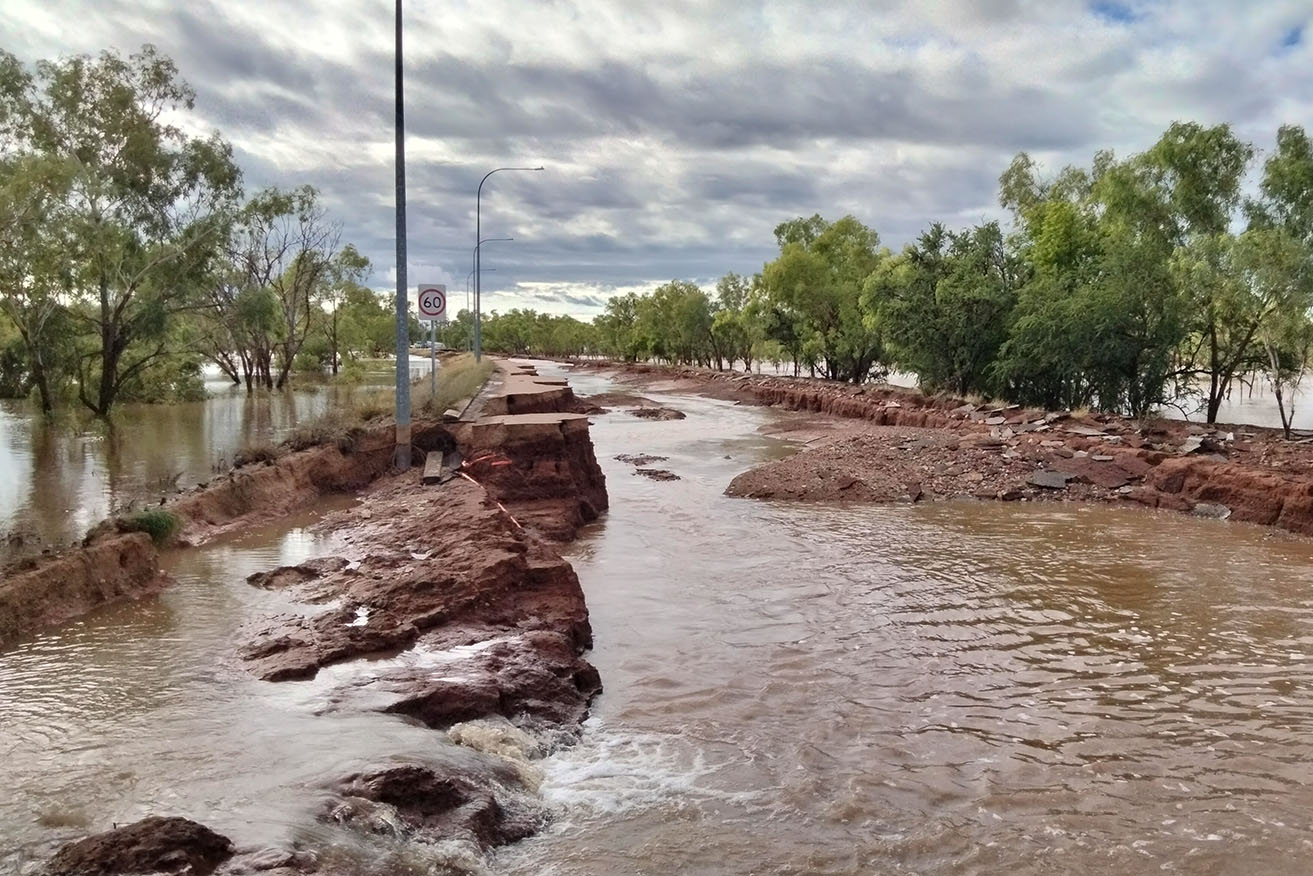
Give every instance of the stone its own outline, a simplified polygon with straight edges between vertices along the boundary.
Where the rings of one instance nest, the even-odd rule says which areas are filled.
[[[673,481],[680,480],[679,476],[667,470],[638,467],[633,474],[657,481]]]
[[[1065,473],[1047,470],[1041,470],[1033,473],[1027,478],[1027,483],[1046,489],[1065,489],[1072,476]]]
[[[985,419],[985,424],[991,426],[998,426],[1006,424],[1006,418],[1002,416],[993,416]]]
[[[202,825],[184,818],[152,816],[129,825],[91,836],[64,846],[47,865],[44,876],[117,876],[121,874],[147,874],[154,876],[177,876],[211,873],[218,865],[232,856],[234,849],[230,840]]]
[[[1219,503],[1197,502],[1191,510],[1191,514],[1195,516],[1223,520],[1229,519],[1233,511],[1228,507]]]

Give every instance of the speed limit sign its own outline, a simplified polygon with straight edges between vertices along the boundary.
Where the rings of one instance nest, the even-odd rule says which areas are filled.
[[[446,318],[446,286],[441,284],[423,284],[418,287],[419,318],[423,320],[438,321]]]

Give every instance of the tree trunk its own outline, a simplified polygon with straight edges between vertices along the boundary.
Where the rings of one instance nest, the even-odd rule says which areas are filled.
[[[38,351],[32,358],[32,375],[38,391],[42,411],[43,415],[50,415],[53,411],[53,402],[49,386],[47,373]]]

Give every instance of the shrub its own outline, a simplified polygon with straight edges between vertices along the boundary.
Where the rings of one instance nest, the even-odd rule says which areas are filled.
[[[264,462],[275,462],[281,454],[279,448],[269,442],[261,442],[240,449],[234,453],[233,462],[234,467],[240,468],[246,466]]]
[[[293,429],[282,444],[294,452],[326,445],[335,445],[343,452],[350,452],[363,429],[358,421],[339,410],[330,410],[312,420]]]
[[[153,509],[133,514],[120,520],[120,529],[130,532],[146,532],[157,545],[163,546],[181,529],[182,521],[180,517],[172,512],[162,509]]]

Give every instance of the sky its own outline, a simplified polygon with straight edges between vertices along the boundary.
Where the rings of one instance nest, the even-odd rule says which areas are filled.
[[[525,307],[591,319],[612,295],[682,278],[709,285],[727,271],[752,274],[775,254],[773,227],[795,216],[858,217],[897,250],[935,220],[954,228],[1005,217],[997,204],[997,177],[1023,149],[1052,171],[1109,147],[1124,155],[1147,149],[1173,119],[1230,124],[1261,151],[1271,150],[1279,124],[1313,125],[1313,0],[1041,0],[811,0],[443,0],[407,0],[404,13],[409,283],[447,283],[452,304],[462,307],[475,237],[475,192],[485,172],[499,166],[544,166],[544,171],[496,173],[482,189],[482,236],[515,238],[484,246],[484,310]],[[313,184],[344,233],[374,264],[370,284],[381,290],[395,284],[393,14],[392,0],[5,0],[0,11],[0,46],[26,61],[155,44],[198,93],[190,125],[199,133],[217,130],[232,143],[248,189]]]

